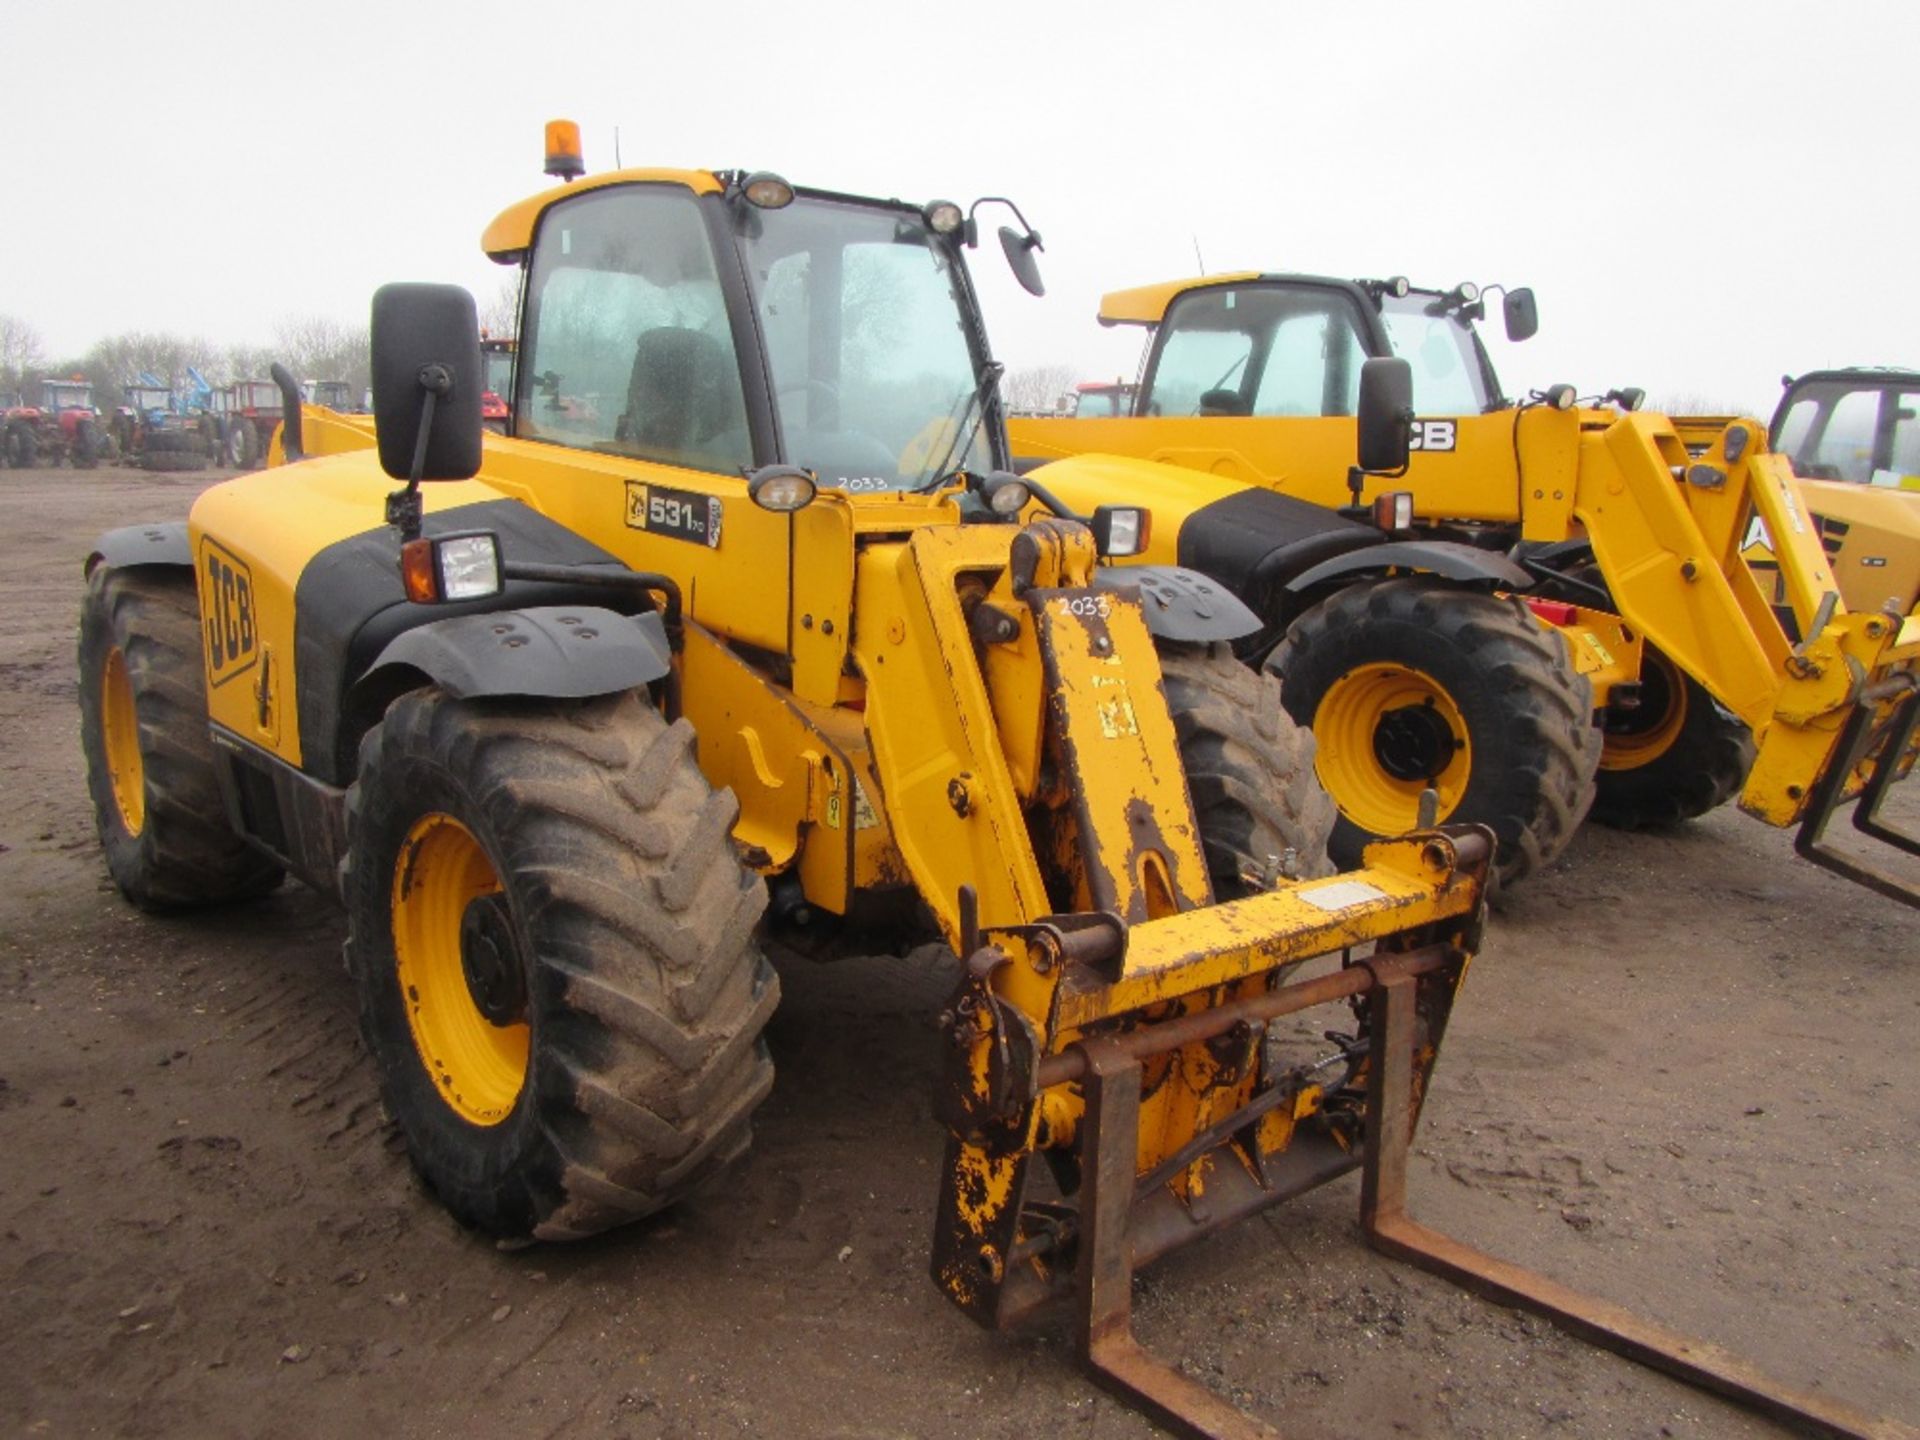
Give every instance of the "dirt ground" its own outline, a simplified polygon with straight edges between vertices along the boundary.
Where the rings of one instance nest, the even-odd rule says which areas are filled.
[[[715,1192],[653,1223],[582,1246],[501,1252],[463,1232],[418,1189],[380,1108],[339,955],[344,925],[329,904],[294,886],[248,908],[177,921],[136,914],[112,892],[96,849],[76,736],[74,633],[86,543],[110,525],[180,517],[210,478],[0,470],[8,517],[0,552],[0,1427],[4,1435],[842,1437],[1151,1436],[1151,1426],[1087,1382],[1058,1331],[991,1336],[950,1308],[925,1275],[941,1133],[930,1116],[937,1006],[951,975],[932,954],[782,970],[786,1001],[769,1034],[779,1076],[748,1162]],[[1558,865],[1506,899],[1461,997],[1412,1165],[1415,1211],[1440,1229],[1745,1354],[1784,1379],[1920,1425],[1920,954],[1914,913],[1795,860],[1787,837],[1727,809],[1671,833],[1630,837],[1590,826]],[[1295,1436],[1744,1436],[1774,1433],[1752,1416],[1367,1252],[1358,1237],[1351,1177],[1169,1259],[1138,1282],[1136,1324],[1147,1344]],[[1895,818],[1920,825],[1919,784],[1899,794]]]

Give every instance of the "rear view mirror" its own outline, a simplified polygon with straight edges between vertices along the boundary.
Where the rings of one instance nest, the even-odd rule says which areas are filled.
[[[1538,331],[1538,313],[1534,295],[1530,288],[1524,287],[1505,292],[1503,299],[1503,315],[1507,339],[1518,343],[1532,337]]]
[[[1038,236],[1003,226],[999,230],[1000,239],[1010,267],[1023,288],[1036,297],[1043,296],[1046,290],[1033,253],[1039,248]]]
[[[1358,407],[1358,467],[1367,473],[1383,473],[1404,470],[1409,462],[1411,421],[1413,417],[1411,368],[1407,360],[1396,358],[1376,358],[1365,361],[1361,371]]]
[[[416,452],[421,451],[420,480],[470,479],[480,468],[482,449],[481,396],[483,385],[476,306],[471,294],[457,285],[398,283],[381,287],[373,297],[370,339],[373,405],[379,454],[384,471],[403,482],[413,477]],[[420,443],[427,395],[434,398],[423,452]]]

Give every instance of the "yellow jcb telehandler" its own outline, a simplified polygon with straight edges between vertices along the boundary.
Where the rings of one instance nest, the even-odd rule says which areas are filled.
[[[1135,507],[1021,518],[1031,494],[1009,471],[991,358],[963,258],[977,226],[963,211],[798,189],[768,173],[626,170],[579,179],[577,132],[556,126],[549,147],[564,184],[506,210],[484,232],[487,252],[524,272],[507,436],[482,432],[482,364],[472,298],[451,286],[389,286],[374,298],[372,422],[290,403],[271,469],[208,489],[186,523],[112,531],[91,551],[79,642],[89,781],[110,874],[136,905],[169,910],[257,895],[289,872],[343,901],[364,1037],[415,1168],[453,1214],[492,1235],[559,1240],[605,1230],[690,1194],[741,1154],[773,1073],[761,1032],[779,997],[763,948],[868,948],[917,926],[945,939],[962,962],[944,1013],[937,1111],[947,1130],[931,1269],[939,1286],[982,1324],[1010,1325],[1054,1298],[1073,1300],[1080,1351],[1102,1381],[1191,1434],[1271,1433],[1137,1348],[1128,1325],[1131,1271],[1166,1251],[1336,1176],[1363,1169],[1362,1213],[1373,1240],[1580,1324],[1592,1307],[1417,1229],[1401,1209],[1406,1148],[1482,918],[1489,835],[1430,824],[1369,848],[1364,869],[1327,874],[1329,809],[1272,680],[1238,665],[1228,645],[1258,621],[1190,574],[1102,565],[1138,546],[1149,522]],[[1358,1034],[1309,1046],[1268,1035],[1275,1019],[1326,1004],[1353,1006]],[[1716,1383],[1795,1413],[1841,1413],[1734,1372]],[[1391,384],[1361,422],[1371,447],[1393,449],[1403,424]],[[1000,240],[1031,290],[1037,236],[1005,227]],[[1686,1369],[1686,1341],[1661,1337],[1658,1363]]]
[[[1093,420],[1018,419],[1011,428],[1019,467],[1069,505],[1126,500],[1151,508],[1157,527],[1142,559],[1194,566],[1234,590],[1266,623],[1241,653],[1281,675],[1288,709],[1317,736],[1319,772],[1341,811],[1332,852],[1343,864],[1411,820],[1422,790],[1438,791],[1441,817],[1490,824],[1500,838],[1499,874],[1514,880],[1563,847],[1583,812],[1628,827],[1693,817],[1732,797],[1772,825],[1798,825],[1802,854],[1909,904],[1920,904],[1913,880],[1832,850],[1821,837],[1836,808],[1853,801],[1856,828],[1912,856],[1920,843],[1876,818],[1886,787],[1911,770],[1920,747],[1920,617],[1908,603],[1854,612],[1844,601],[1796,478],[1756,420],[1733,418],[1705,426],[1641,412],[1637,390],[1580,401],[1571,385],[1506,400],[1474,327],[1486,305],[1476,285],[1424,291],[1401,279],[1359,282],[1246,272],[1149,286],[1104,297],[1101,322],[1146,326],[1150,335],[1131,417]],[[1353,465],[1354,418],[1368,361],[1391,354],[1409,360],[1415,378],[1411,463],[1384,474]],[[1740,550],[1755,519],[1775,535],[1783,626]],[[1538,326],[1531,291],[1506,295],[1508,334],[1523,339]],[[1106,454],[1169,462],[1190,472],[1135,475]],[[1057,478],[1046,462],[1071,454],[1093,461]]]

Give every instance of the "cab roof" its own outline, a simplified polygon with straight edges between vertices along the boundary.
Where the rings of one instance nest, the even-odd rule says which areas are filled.
[[[1099,321],[1105,325],[1135,324],[1153,326],[1161,323],[1168,308],[1179,295],[1194,289],[1265,279],[1263,272],[1243,271],[1197,277],[1111,292],[1103,296],[1098,314]]]
[[[517,263],[531,246],[533,235],[545,210],[563,198],[588,190],[629,183],[677,184],[697,195],[719,193],[725,188],[722,179],[711,171],[655,168],[633,168],[605,172],[553,187],[516,203],[499,213],[483,232],[482,248],[490,258],[501,264]]]

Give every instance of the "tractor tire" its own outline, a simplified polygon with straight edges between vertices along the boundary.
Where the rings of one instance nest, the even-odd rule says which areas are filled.
[[[1592,819],[1624,830],[1668,825],[1703,816],[1740,793],[1755,758],[1755,745],[1747,725],[1718,705],[1704,688],[1649,644],[1642,659],[1642,705],[1605,727]]]
[[[258,457],[257,433],[250,420],[240,419],[229,425],[225,441],[225,458],[230,468],[247,469],[254,465]]]
[[[207,716],[198,603],[189,572],[148,568],[122,570],[100,564],[90,575],[81,613],[78,652],[82,744],[97,827],[111,877],[124,896],[142,909],[162,913],[262,896],[279,885],[284,872],[230,829],[217,779]]]
[[[1302,879],[1334,873],[1327,847],[1337,812],[1315,775],[1313,736],[1295,723],[1282,704],[1278,680],[1241,664],[1227,644],[1200,645],[1163,642],[1159,648],[1164,684],[1215,896],[1220,900],[1240,898],[1268,887],[1265,877],[1275,861],[1293,853],[1292,877]]]
[[[91,470],[98,466],[102,457],[102,437],[96,425],[90,420],[82,420],[76,423],[72,456],[74,468]]]
[[[1360,864],[1365,843],[1412,828],[1421,791],[1430,786],[1439,793],[1439,820],[1489,825],[1497,838],[1494,879],[1509,885],[1554,859],[1569,842],[1592,801],[1601,737],[1592,722],[1591,684],[1575,671],[1562,638],[1540,626],[1519,600],[1460,590],[1443,581],[1419,576],[1356,584],[1338,592],[1298,617],[1266,663],[1282,680],[1282,697],[1295,720],[1315,732],[1319,775],[1339,811],[1330,849],[1342,869]]]
[[[731,791],[712,791],[696,763],[694,730],[683,720],[669,725],[634,693],[580,702],[456,700],[431,687],[402,696],[361,744],[359,774],[348,795],[348,849],[341,880],[349,915],[347,959],[359,993],[362,1033],[379,1069],[383,1097],[423,1181],[461,1222],[501,1238],[574,1239],[640,1218],[695,1191],[748,1149],[751,1114],[771,1090],[773,1068],[761,1034],[778,1001],[778,982],[753,938],[767,896],[761,880],[738,861],[730,831],[739,809]]]
[[[39,461],[39,448],[37,440],[29,424],[17,423],[8,428],[6,435],[7,459],[14,469],[32,469]]]

